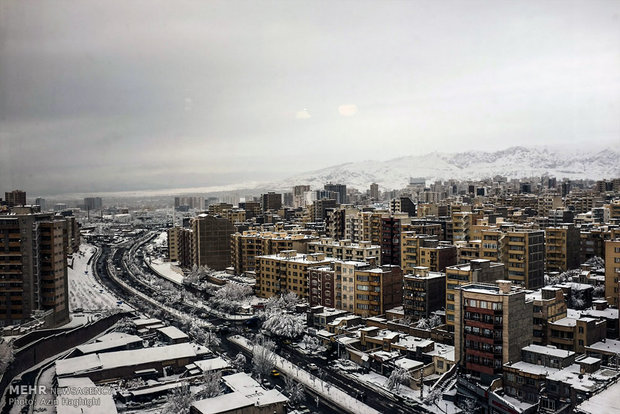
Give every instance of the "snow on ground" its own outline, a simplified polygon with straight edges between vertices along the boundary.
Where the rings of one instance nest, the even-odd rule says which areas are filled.
[[[387,384],[388,378],[375,372],[371,371],[368,374],[358,373],[347,374],[353,377],[359,382],[364,383],[370,386],[383,394],[388,393],[414,399],[419,401],[420,391],[415,391],[409,387],[404,385],[401,385],[398,391],[394,390],[389,390],[386,384]],[[429,387],[425,385],[425,396],[429,389]]]
[[[149,264],[152,270],[160,276],[174,283],[181,285],[183,282],[184,277],[181,270],[170,262],[164,262],[161,258],[157,258],[152,260]],[[177,272],[175,268],[179,270]]]
[[[96,250],[94,246],[87,244],[82,244],[79,251],[73,254],[73,267],[68,269],[69,293],[69,302],[70,310],[73,311],[77,308],[81,308],[85,311],[98,311],[112,309],[132,310],[125,304],[118,306],[118,299],[96,280],[93,275],[92,262],[88,263],[89,259],[95,254]]]
[[[56,411],[53,403],[54,399],[54,396],[50,394],[45,394],[35,393],[34,396],[33,412],[42,412],[55,413]],[[39,386],[45,386],[45,390],[51,390],[53,386],[53,381],[55,374],[55,366],[53,363],[51,366],[43,370],[40,375],[36,385]]]
[[[318,378],[282,357],[275,355],[275,367],[289,377],[293,378],[315,393],[320,395],[325,399],[350,412],[358,414],[379,414],[379,412],[360,401],[352,397],[342,390],[332,384]],[[242,336],[236,335],[229,338],[229,340],[250,351],[254,345],[248,339]]]

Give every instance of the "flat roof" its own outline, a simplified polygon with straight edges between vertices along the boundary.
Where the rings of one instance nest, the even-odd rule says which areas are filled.
[[[551,356],[562,357],[562,358],[574,355],[576,353],[571,351],[563,350],[548,346],[544,346],[533,344],[522,348],[523,351],[533,352],[534,353],[547,355]]]
[[[158,331],[169,338],[174,340],[179,339],[189,339],[189,336],[179,329],[173,326],[168,326],[166,327],[157,329]]]

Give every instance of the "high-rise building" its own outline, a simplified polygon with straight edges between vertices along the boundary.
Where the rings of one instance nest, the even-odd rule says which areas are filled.
[[[310,185],[298,185],[293,187],[293,207],[296,208],[305,207],[306,203],[306,193],[310,191]]]
[[[502,260],[505,264],[507,269],[507,278],[514,283],[519,284],[528,289],[536,289],[541,288],[544,284],[544,259],[545,253],[544,230],[517,229],[507,232],[503,240],[505,245]]]
[[[618,307],[620,303],[619,297],[620,293],[619,285],[620,271],[620,238],[613,240],[609,240],[605,242],[605,296],[610,306]]]
[[[215,270],[223,270],[231,265],[231,236],[235,231],[233,224],[227,219],[216,216],[201,214],[191,220],[191,226],[193,233],[194,242],[193,257],[193,264],[200,266],[206,266]]]
[[[415,320],[422,318],[428,318],[434,311],[445,308],[445,299],[446,277],[445,273],[437,272],[432,272],[426,267],[417,267],[413,273],[404,275],[403,286],[403,308],[405,316],[408,316]]]
[[[369,194],[372,201],[378,201],[379,199],[379,187],[377,183],[373,183],[370,185],[370,189]]]
[[[47,209],[46,200],[43,198],[36,198],[35,203],[36,206],[37,204],[40,208],[40,212],[45,212]]]
[[[26,192],[17,189],[10,192],[5,192],[5,201],[9,207],[19,206],[23,206],[27,204],[26,197]]]
[[[347,190],[346,185],[342,184],[333,184],[329,183],[324,185],[324,190],[332,192],[337,193],[338,195],[336,199],[337,204],[346,204],[347,202]]]
[[[29,319],[38,311],[43,311],[43,318],[48,325],[54,326],[68,321],[69,315],[66,249],[64,234],[66,224],[64,219],[60,219],[49,213],[39,213],[35,214],[22,214],[0,215],[0,324],[7,325],[23,323]]]
[[[355,271],[354,313],[363,316],[377,316],[385,313],[385,311],[401,305],[403,297],[403,277],[402,272],[399,266],[391,265],[382,265],[384,266],[367,269],[359,269]]]
[[[501,375],[504,364],[520,360],[522,348],[532,343],[532,301],[525,301],[525,291],[511,289],[511,281],[500,280],[497,285],[475,283],[459,287],[455,296],[455,360],[459,361],[465,372],[480,380],[483,384],[489,384]]]
[[[546,234],[545,241],[546,271],[551,272],[555,271],[560,272],[578,268],[580,263],[580,231],[571,223],[553,227],[548,227],[544,230]]]
[[[174,205],[175,209],[187,208],[191,209],[204,210],[205,208],[205,201],[204,197],[196,196],[182,196],[174,198]]]
[[[100,210],[102,207],[102,201],[101,197],[86,197],[83,202],[86,210]]]
[[[448,330],[453,331],[456,317],[456,307],[455,298],[458,294],[459,287],[472,283],[481,283],[479,282],[490,283],[502,279],[504,275],[504,264],[491,262],[483,259],[478,259],[466,264],[450,266],[445,269],[446,277],[446,296],[445,300],[446,306],[446,322]]]
[[[273,192],[269,192],[266,194],[262,194],[261,199],[262,197],[262,205],[263,211],[273,210],[275,211],[279,210],[282,206],[282,194],[277,193]]]

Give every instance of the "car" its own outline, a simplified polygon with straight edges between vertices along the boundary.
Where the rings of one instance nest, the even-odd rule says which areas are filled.
[[[272,369],[270,375],[274,377],[280,376],[280,372],[278,370],[274,369]]]
[[[312,371],[318,370],[319,368],[315,363],[311,363],[307,365],[307,368]]]

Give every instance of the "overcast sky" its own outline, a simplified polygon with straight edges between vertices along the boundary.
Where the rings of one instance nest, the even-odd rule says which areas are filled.
[[[0,1],[0,191],[22,188],[33,194],[204,186],[286,177],[298,172],[361,159],[384,159],[433,151],[492,150],[517,145],[580,146],[619,146],[620,134],[620,1],[358,1],[79,1]]]

